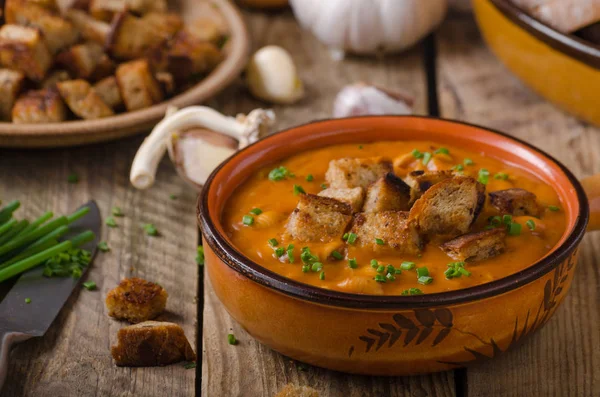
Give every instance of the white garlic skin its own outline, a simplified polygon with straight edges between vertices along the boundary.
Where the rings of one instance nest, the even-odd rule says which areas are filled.
[[[344,87],[338,94],[334,102],[333,113],[333,117],[337,118],[368,115],[401,115],[412,114],[412,108],[408,101],[402,100],[400,96],[392,95],[374,86],[362,84],[355,84]]]
[[[397,52],[405,49],[413,45],[435,29],[442,22],[447,10],[447,0],[294,0],[290,0],[295,15],[303,27],[313,32],[320,40],[337,53],[344,51],[360,54],[371,54],[379,52]]]
[[[302,98],[304,94],[304,90],[302,82],[298,76],[296,67],[290,54],[283,48],[276,46],[266,46],[257,51],[252,57],[248,65],[246,72],[247,83],[250,91],[255,97],[268,102],[279,104],[291,104]]]

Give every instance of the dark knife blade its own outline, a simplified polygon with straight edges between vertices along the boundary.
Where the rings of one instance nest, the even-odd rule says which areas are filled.
[[[93,200],[83,205],[90,208],[90,212],[81,218],[69,225],[69,232],[62,240],[67,240],[86,230],[92,230],[96,236],[94,240],[79,247],[88,251],[93,255],[89,265],[83,269],[83,276],[78,280],[71,277],[43,277],[43,266],[36,267],[23,274],[0,303],[0,331],[9,332],[18,332],[30,336],[43,336],[73,291],[80,283],[83,277],[92,265],[100,235],[101,223],[101,217],[98,207]],[[25,301],[26,297],[32,300],[28,305]]]

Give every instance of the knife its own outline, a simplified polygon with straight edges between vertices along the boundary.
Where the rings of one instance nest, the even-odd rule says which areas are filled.
[[[24,273],[13,286],[0,304],[0,390],[1,390],[8,371],[8,357],[13,344],[35,337],[43,336],[52,323],[71,294],[73,289],[77,287],[91,266],[96,253],[96,249],[100,235],[101,219],[98,207],[93,200],[81,207],[90,207],[89,213],[69,225],[69,233],[64,237],[65,241],[86,230],[91,230],[96,234],[94,240],[82,245],[80,248],[91,252],[91,261],[83,270],[82,278],[76,279],[69,277],[43,277],[43,266],[36,267]],[[29,304],[25,302],[26,297],[31,299]]]

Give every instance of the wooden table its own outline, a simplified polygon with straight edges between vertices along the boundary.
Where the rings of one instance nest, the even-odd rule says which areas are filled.
[[[2,396],[178,396],[198,394],[212,397],[245,396],[272,396],[287,383],[313,386],[323,396],[585,396],[600,395],[600,237],[596,234],[587,236],[582,246],[578,274],[568,298],[547,325],[524,346],[488,363],[464,370],[415,377],[397,378],[351,376],[311,367],[305,368],[255,342],[226,314],[194,260],[198,236],[194,216],[195,194],[178,178],[168,160],[161,163],[156,186],[148,191],[137,191],[128,184],[129,166],[142,137],[106,144],[66,150],[30,151],[0,151],[0,198],[19,198],[24,203],[20,214],[32,217],[48,209],[66,213],[93,197],[106,215],[114,204],[120,206],[125,214],[117,228],[102,231],[112,251],[100,254],[87,278],[98,283],[98,291],[77,290],[45,336],[22,344],[12,352],[9,376]],[[510,75],[485,47],[470,15],[451,16],[433,39],[407,53],[383,58],[351,58],[343,62],[332,61],[325,48],[307,33],[300,30],[289,11],[281,14],[245,13],[256,49],[269,43],[283,46],[293,54],[307,87],[307,97],[296,105],[274,108],[279,119],[278,129],[315,119],[329,117],[334,96],[343,85],[363,80],[407,91],[416,98],[415,112],[419,114],[435,113],[496,128],[532,142],[561,160],[580,177],[600,172],[600,131],[567,115],[536,96]],[[106,292],[127,276],[138,276],[161,283],[169,292],[168,314],[163,318],[179,322],[201,355],[196,372],[177,365],[161,368],[116,368],[108,352],[122,324],[107,317],[104,299]],[[250,98],[242,84],[238,82],[208,104],[231,115],[265,105]],[[154,222],[161,235],[155,238],[146,236],[141,225]],[[236,347],[227,344],[226,334],[232,331],[241,343]],[[75,171],[81,179],[77,185],[67,184],[67,176]],[[433,74],[425,72],[437,62],[437,85]]]

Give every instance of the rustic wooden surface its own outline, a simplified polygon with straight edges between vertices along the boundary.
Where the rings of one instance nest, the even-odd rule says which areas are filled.
[[[120,205],[127,216],[117,219],[119,228],[102,230],[112,252],[100,254],[87,278],[98,282],[98,291],[81,291],[73,295],[45,337],[26,342],[13,351],[8,379],[2,396],[62,396],[113,395],[174,396],[200,394],[211,397],[271,397],[287,383],[313,386],[323,396],[541,396],[591,396],[600,394],[600,274],[600,236],[588,235],[581,250],[579,270],[568,298],[544,329],[522,347],[494,361],[470,369],[418,377],[388,378],[352,376],[300,365],[255,342],[227,314],[200,272],[199,285],[194,257],[197,238],[194,216],[195,194],[180,181],[166,160],[161,166],[156,187],[143,193],[128,186],[128,170],[140,137],[114,143],[75,149],[32,152],[0,150],[0,198],[20,198],[23,202],[21,213],[32,217],[48,209],[66,213],[90,198],[95,198],[106,215],[113,205]],[[509,74],[485,47],[470,17],[453,16],[437,34],[438,89],[442,115],[487,125],[528,140],[554,155],[581,177],[600,172],[600,131],[572,118],[540,99]],[[415,113],[427,114],[427,91],[421,46],[398,56],[381,58],[350,58],[341,63],[332,61],[327,52],[312,36],[300,30],[288,12],[268,14],[244,12],[257,49],[265,44],[278,44],[291,51],[307,88],[307,98],[292,106],[275,108],[281,128],[330,116],[334,96],[343,85],[363,80],[403,90],[416,97]],[[108,351],[121,324],[107,317],[102,299],[121,277],[136,275],[160,282],[170,293],[167,318],[182,324],[193,345],[198,331],[202,348],[197,374],[178,365],[161,368],[128,369],[114,367]],[[240,81],[207,104],[231,115],[267,105],[251,99]],[[157,238],[146,237],[140,225],[152,221],[162,234]],[[66,181],[68,173],[77,172],[82,182],[70,186]],[[241,343],[235,347],[227,344],[226,334],[233,332]],[[169,200],[169,193],[177,194],[178,200]]]

